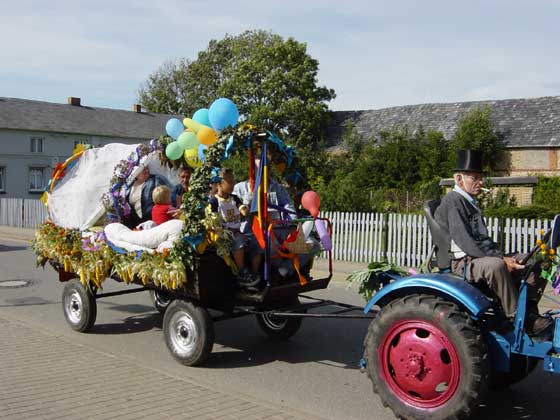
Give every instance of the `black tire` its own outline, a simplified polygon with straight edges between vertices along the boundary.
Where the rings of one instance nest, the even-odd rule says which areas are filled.
[[[62,305],[65,318],[67,322],[73,330],[81,332],[88,332],[93,326],[96,320],[97,310],[95,297],[92,291],[84,287],[78,279],[72,279],[65,284],[62,295]]]
[[[159,313],[164,314],[167,308],[172,301],[173,297],[164,291],[150,289],[149,294],[150,300]]]
[[[384,406],[389,406],[398,418],[420,420],[466,419],[472,415],[486,396],[489,370],[486,346],[479,329],[471,318],[455,304],[430,295],[411,295],[395,300],[384,307],[370,325],[364,342],[368,376],[372,382],[374,392],[379,395]]]
[[[491,368],[489,385],[491,389],[503,389],[523,380],[535,369],[539,361],[539,359],[517,354],[511,354],[510,368],[510,372],[504,372],[492,369]]]
[[[258,324],[267,335],[273,338],[283,340],[287,340],[297,333],[301,326],[303,319],[301,318],[293,318],[277,317],[264,313],[255,315],[258,323]],[[284,306],[296,307],[299,303],[299,299],[297,297],[294,299],[290,299]],[[307,312],[307,310],[303,309],[299,312]]]
[[[212,319],[206,309],[193,302],[176,299],[171,302],[165,312],[163,322],[163,330],[166,344],[173,357],[182,364],[189,366],[195,366],[203,364],[211,353],[214,341],[214,332]]]

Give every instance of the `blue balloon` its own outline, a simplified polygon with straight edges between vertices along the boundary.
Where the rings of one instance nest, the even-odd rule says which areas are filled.
[[[198,156],[201,162],[205,161],[206,156],[205,153],[207,148],[208,150],[208,146],[201,144],[198,148]]]
[[[198,122],[206,126],[211,127],[211,125],[208,114],[209,114],[209,110],[205,108],[203,108],[198,110],[193,114],[192,119],[193,120]]]
[[[166,131],[169,136],[176,140],[179,136],[184,130],[184,128],[183,123],[179,120],[175,118],[171,118],[166,124]]]
[[[215,130],[221,130],[229,126],[233,126],[238,123],[239,113],[237,107],[230,99],[224,98],[219,98],[211,104],[208,115],[210,123]]]

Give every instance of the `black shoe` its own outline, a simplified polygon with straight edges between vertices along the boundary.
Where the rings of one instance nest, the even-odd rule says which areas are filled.
[[[554,323],[552,319],[548,317],[544,317],[539,315],[535,315],[537,316],[527,314],[527,319],[526,326],[527,334],[531,337],[539,341],[551,341],[553,336],[554,330]]]

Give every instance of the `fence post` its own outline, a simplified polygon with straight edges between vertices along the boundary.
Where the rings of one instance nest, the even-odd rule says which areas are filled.
[[[503,252],[505,252],[505,246],[504,248],[505,242],[505,218],[503,217],[499,217],[498,220],[498,241],[499,249]]]
[[[387,253],[388,249],[388,213],[382,213],[381,237],[381,261],[388,261]]]

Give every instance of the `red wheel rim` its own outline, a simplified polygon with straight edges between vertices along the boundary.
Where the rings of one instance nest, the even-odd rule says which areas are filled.
[[[387,332],[383,338],[378,350],[379,363],[384,380],[393,392],[404,402],[410,405],[422,408],[436,408],[441,406],[454,396],[458,386],[461,372],[461,364],[455,347],[444,331],[430,323],[418,320],[406,320],[395,323]]]

